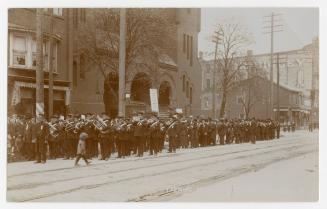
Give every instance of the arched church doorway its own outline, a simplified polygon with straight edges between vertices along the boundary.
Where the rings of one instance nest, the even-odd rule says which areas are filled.
[[[171,92],[172,90],[170,85],[168,81],[165,81],[161,83],[159,89],[159,106],[169,106],[171,102],[170,100],[171,98]]]
[[[143,73],[137,73],[134,78],[131,85],[131,101],[140,102],[147,104],[151,104],[150,103],[149,89],[151,88],[151,80],[147,74]]]

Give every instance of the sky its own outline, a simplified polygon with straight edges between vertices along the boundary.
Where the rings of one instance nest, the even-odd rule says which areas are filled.
[[[199,34],[199,51],[208,52],[214,52],[214,43],[209,39],[217,24],[227,20],[234,19],[242,23],[252,35],[255,42],[249,46],[249,50],[253,50],[253,54],[270,53],[270,34],[262,34],[266,30],[262,28],[268,24],[263,22],[268,19],[263,17],[269,15],[273,12],[283,14],[276,19],[281,20],[277,23],[283,25],[282,32],[275,33],[274,47],[275,51],[282,51],[298,49],[311,42],[314,37],[318,37],[319,33],[319,9],[315,8],[201,8],[201,31]]]

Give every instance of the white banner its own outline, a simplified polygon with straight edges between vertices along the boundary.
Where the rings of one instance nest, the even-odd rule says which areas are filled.
[[[69,89],[65,91],[65,105],[67,106],[71,104],[71,93],[70,89]]]
[[[13,90],[12,101],[12,105],[18,105],[16,104],[20,103],[21,99],[20,91],[20,87],[16,85],[15,85]]]
[[[36,103],[36,115],[39,116],[40,114],[44,115],[44,103]]]
[[[176,108],[176,113],[178,113],[182,114],[183,113],[183,109],[181,108]]]
[[[157,89],[150,89],[150,94],[151,108],[152,112],[159,112],[158,98],[158,94]]]

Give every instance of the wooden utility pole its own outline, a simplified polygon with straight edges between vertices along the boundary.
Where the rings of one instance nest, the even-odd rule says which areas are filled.
[[[36,64],[36,118],[40,118],[39,117],[40,114],[44,114],[44,82],[43,61],[43,39],[42,28],[43,10],[42,8],[38,8],[37,10],[36,8],[36,43],[37,47]]]
[[[213,70],[212,87],[212,115],[213,119],[216,119],[217,115],[216,112],[216,79],[217,73],[216,75],[218,69],[217,56],[218,51],[219,37],[219,32],[217,31],[215,31],[215,35],[216,34],[213,38],[213,42],[215,43],[215,59],[213,65]]]
[[[125,117],[125,70],[126,42],[126,9],[121,7],[120,12],[120,31],[119,50],[119,99],[118,116],[123,117]]]
[[[279,94],[279,90],[280,86],[279,82],[280,78],[279,72],[280,74],[279,69],[279,53],[277,53],[277,91],[276,89],[277,94],[276,98],[277,102],[277,114],[276,118],[278,122],[279,121],[280,111],[280,107]]]
[[[264,31],[264,34],[270,34],[270,78],[269,97],[269,106],[270,112],[269,117],[272,118],[273,114],[273,105],[274,107],[273,99],[274,91],[273,93],[273,88],[274,84],[273,77],[274,73],[273,72],[273,63],[274,43],[274,33],[283,31],[279,28],[283,26],[284,25],[278,24],[276,24],[277,21],[281,21],[274,18],[283,15],[281,14],[277,14],[273,12],[270,15],[266,16],[263,17],[269,19],[264,21],[265,25],[266,23],[269,24],[263,27],[265,30],[269,29],[267,30],[269,31]]]
[[[49,46],[49,78],[48,98],[48,119],[50,119],[52,117],[53,113],[53,58],[52,60],[53,54],[53,47],[54,45],[52,36],[53,32],[53,26],[52,13],[50,16],[49,14],[48,23],[50,26]]]
[[[219,31],[214,31],[215,35],[213,37],[213,41],[215,44],[215,50],[214,59],[213,72],[212,97],[212,116],[215,120],[217,118],[216,103],[216,80],[217,72],[219,68],[218,67],[218,57],[217,59],[218,52],[218,48],[219,42],[221,38],[220,35],[221,35]]]

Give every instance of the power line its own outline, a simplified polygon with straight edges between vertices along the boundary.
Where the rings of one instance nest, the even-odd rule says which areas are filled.
[[[215,44],[215,52],[214,57],[213,74],[213,80],[212,97],[212,112],[213,116],[212,116],[215,120],[216,116],[216,71],[218,71],[218,63],[217,65],[218,59],[217,57],[218,53],[218,47],[220,40],[222,40],[221,36],[222,36],[220,29],[219,31],[215,31],[213,37],[212,36],[213,40],[212,40]]]
[[[269,106],[271,107],[266,109],[269,110],[267,109],[273,110],[273,66],[274,44],[274,34],[278,32],[282,32],[283,30],[280,28],[284,25],[280,23],[281,21],[275,18],[279,18],[283,15],[280,13],[276,13],[272,12],[270,15],[264,16],[263,17],[264,24],[262,28],[264,30],[263,33],[266,34],[270,34],[270,47],[271,45],[270,54],[270,79],[269,98]],[[273,115],[273,111],[271,111],[271,113],[270,117],[272,118]],[[267,114],[268,117],[268,111],[266,114]],[[268,31],[266,30],[269,29]]]

